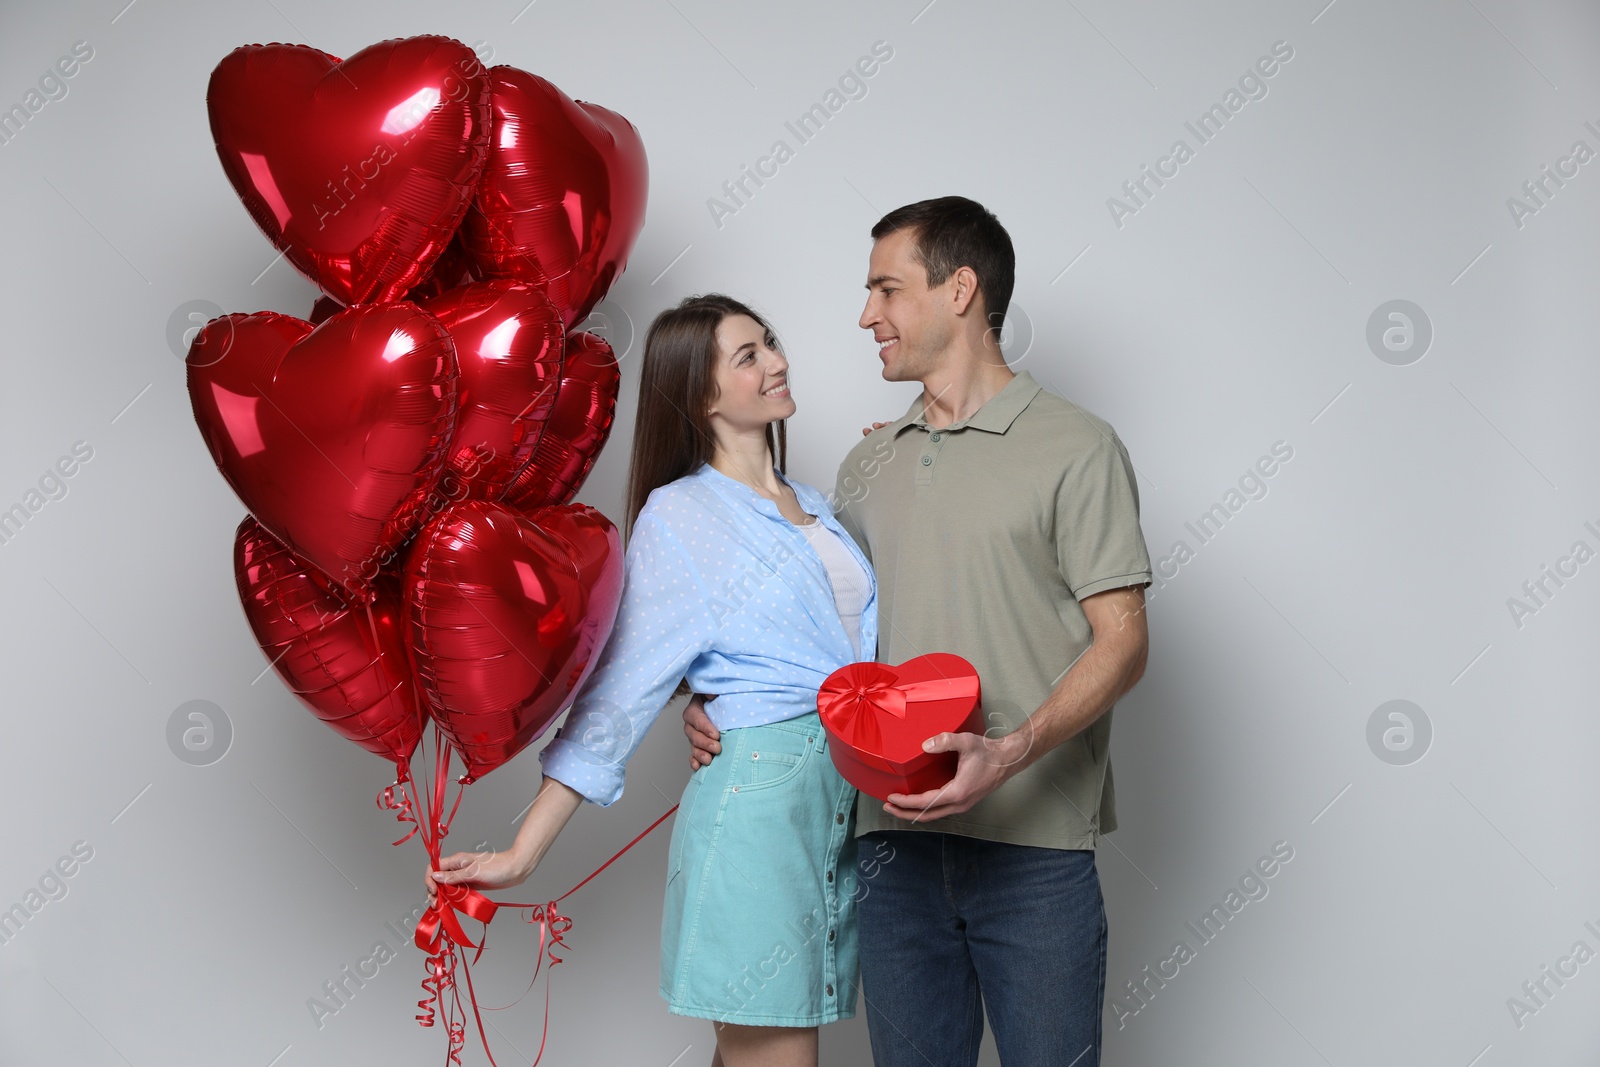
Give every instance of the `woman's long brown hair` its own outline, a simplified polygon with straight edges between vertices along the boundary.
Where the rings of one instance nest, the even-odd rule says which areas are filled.
[[[747,315],[771,335],[770,325],[747,305],[720,293],[687,297],[680,304],[659,314],[650,325],[645,341],[639,396],[626,495],[625,536],[631,536],[632,527],[652,491],[698,469],[713,457],[715,440],[707,411],[717,394],[712,365],[717,357],[716,330],[723,320],[732,315]],[[766,443],[778,469],[786,474],[786,422],[780,419],[766,427]]]

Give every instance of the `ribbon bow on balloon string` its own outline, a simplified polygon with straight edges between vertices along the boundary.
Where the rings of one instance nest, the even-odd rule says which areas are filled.
[[[525,908],[530,912],[526,921],[540,926],[540,943],[528,989],[511,1004],[481,1010],[503,1010],[516,1005],[537,982],[547,955],[550,969],[564,960],[556,949],[565,947],[564,935],[572,927],[572,920],[560,912],[557,899],[542,905],[494,902],[468,886],[441,884],[435,902],[418,922],[413,941],[424,951],[427,974],[422,983],[426,996],[418,1002],[417,1020],[421,1026],[434,1026],[437,1012],[443,1009],[449,1042],[449,1061],[458,1065],[465,1042],[465,1014],[456,975],[458,965],[467,987],[467,1001],[490,1064],[496,1063],[487,1042],[483,1020],[472,983],[471,964],[477,962],[487,945],[488,924],[500,908]],[[482,922],[485,931],[475,945],[461,925],[460,914]],[[539,1062],[547,1040],[549,1013],[549,987],[547,981],[543,1035],[533,1065]],[[458,947],[477,949],[470,962],[456,951]]]
[[[496,1063],[489,1048],[467,961],[457,957],[456,946],[476,948],[472,962],[477,962],[487,944],[487,926],[501,905],[467,886],[448,884],[439,886],[435,900],[419,921],[414,934],[414,942],[425,954],[426,975],[421,984],[426,995],[418,1003],[417,1022],[424,1027],[432,1027],[441,1008],[445,1011],[449,1063],[461,1064],[460,1054],[465,1044],[465,1013],[455,977],[458,962],[467,982],[468,1001],[490,1064]],[[476,919],[484,925],[484,934],[476,944],[468,937],[461,925],[458,913]],[[541,931],[540,963],[544,952],[543,935]]]
[[[570,890],[542,904],[495,901],[467,885],[439,883],[434,901],[418,921],[413,941],[424,953],[426,975],[420,983],[426,995],[418,1002],[417,1022],[424,1027],[434,1026],[442,1010],[449,1043],[448,1062],[459,1065],[466,1038],[467,1006],[471,1012],[491,1066],[496,1064],[487,1041],[481,1010],[506,1010],[520,1002],[544,974],[563,961],[564,937],[574,923],[560,910],[560,903],[580,890],[676,812],[676,803]],[[525,909],[525,921],[539,927],[539,946],[528,988],[510,1004],[479,1008],[472,982],[471,965],[479,961],[487,945],[488,926],[501,909]],[[414,781],[395,782],[378,796],[378,806],[395,811],[397,820],[412,823],[414,828],[397,845],[421,831],[433,869],[438,870],[440,847],[464,792],[459,790],[449,817],[438,822],[432,813],[444,808],[451,744],[435,726],[437,760],[432,803],[419,821]],[[550,992],[547,978],[543,1030],[539,1051],[532,1064],[540,1062],[548,1036]],[[464,916],[481,924],[483,931],[475,943],[461,922]],[[466,981],[467,1005],[462,1004],[457,968]],[[470,961],[458,949],[475,949]]]

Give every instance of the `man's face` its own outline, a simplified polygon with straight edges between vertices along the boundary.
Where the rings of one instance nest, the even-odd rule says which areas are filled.
[[[871,331],[879,345],[883,379],[891,381],[919,380],[940,366],[955,334],[956,320],[951,302],[954,275],[935,287],[928,287],[926,268],[916,259],[913,238],[907,231],[898,231],[875,241],[869,261],[868,297],[858,325]]]

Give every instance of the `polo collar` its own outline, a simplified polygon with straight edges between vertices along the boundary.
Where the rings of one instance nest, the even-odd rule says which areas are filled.
[[[941,432],[958,430],[967,427],[1004,435],[1017,417],[1042,389],[1027,370],[1016,373],[1004,388],[966,419],[941,428]],[[888,426],[893,437],[912,425],[928,429],[925,412],[920,395],[912,403],[902,418]]]

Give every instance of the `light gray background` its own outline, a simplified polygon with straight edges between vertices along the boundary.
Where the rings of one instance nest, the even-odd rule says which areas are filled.
[[[652,163],[649,221],[605,312],[625,359],[619,423],[582,497],[617,518],[636,395],[637,330],[685,293],[723,288],[770,312],[793,360],[792,472],[824,489],[863,423],[900,415],[915,389],[881,382],[871,339],[857,328],[871,223],[898,203],[959,191],[995,209],[1018,245],[1013,362],[1114,424],[1139,468],[1145,537],[1156,560],[1183,539],[1195,555],[1152,593],[1150,670],[1117,712],[1114,749],[1121,827],[1099,857],[1111,927],[1109,1002],[1278,841],[1295,849],[1264,900],[1251,903],[1124,1028],[1107,1005],[1107,1064],[1581,1064],[1600,1050],[1600,961],[1587,964],[1518,1028],[1505,1002],[1600,925],[1594,657],[1600,562],[1587,563],[1519,627],[1506,602],[1580,540],[1600,550],[1593,408],[1600,161],[1588,164],[1519,228],[1506,201],[1600,124],[1594,4],[1503,0],[974,4],[969,0],[763,5],[708,1],[207,4],[112,1],[0,8],[0,106],[10,107],[78,39],[96,55],[0,154],[5,375],[0,411],[0,509],[17,502],[80,439],[95,456],[0,552],[0,631],[8,764],[0,908],[17,902],[80,839],[95,854],[0,952],[0,1061],[89,1065],[439,1063],[444,1035],[411,1022],[422,961],[409,947],[319,1030],[306,1003],[420,901],[421,853],[372,802],[386,765],[330,734],[284,692],[251,639],[234,593],[229,546],[242,509],[212,466],[193,423],[168,320],[185,301],[304,314],[313,288],[275,257],[225,182],[209,139],[203,91],[212,65],[243,42],[300,41],[343,55],[384,37],[448,33],[625,114],[641,128]],[[569,959],[556,971],[548,1063],[654,1065],[708,1063],[709,1025],[668,1016],[655,991],[665,827],[574,899]],[[560,893],[669,806],[688,770],[671,711],[645,744],[615,809],[582,811],[525,894]],[[895,56],[740,212],[715,225],[705,203],[881,39]],[[1156,158],[1280,39],[1295,57],[1134,216],[1115,226],[1105,201]],[[451,841],[507,843],[538,774],[532,750],[469,791]],[[224,708],[234,739],[220,762],[192,767],[168,750],[168,717],[196,698]],[[1421,361],[1391,366],[1367,346],[1368,316],[1394,298],[1419,304],[1435,334]],[[1414,701],[1433,727],[1425,759],[1394,766],[1368,746],[1368,718],[1389,699]],[[1208,545],[1185,530],[1280,439],[1295,454]],[[485,1004],[508,1001],[525,981],[529,939],[507,915],[481,974]],[[538,993],[493,1019],[502,1064],[531,1059],[541,1026]],[[824,1030],[826,1063],[869,1063],[862,1017]]]

